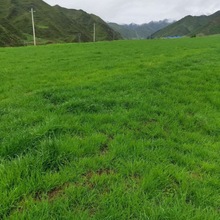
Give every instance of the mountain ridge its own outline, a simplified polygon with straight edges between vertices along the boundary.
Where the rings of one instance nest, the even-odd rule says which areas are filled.
[[[124,39],[145,39],[147,38],[157,31],[167,26],[173,22],[170,22],[166,19],[163,20],[159,21],[152,21],[148,23],[138,24],[133,23],[129,24],[120,24],[109,22],[108,21],[109,26],[113,28],[114,30],[119,32]]]
[[[99,41],[121,39],[120,34],[116,32],[107,25],[107,23],[97,16],[89,14],[82,10],[67,9],[57,5],[56,6],[52,6],[41,0],[4,0],[4,2],[0,2],[0,25],[2,38],[0,35],[0,46],[15,46],[24,44],[24,42],[29,43],[32,39],[32,26],[30,9],[34,8],[35,12],[34,14],[36,33],[37,38],[38,36],[38,41],[46,43],[67,42],[87,42],[93,40],[93,24],[96,23],[96,32],[97,30],[96,39]],[[11,36],[13,36],[14,41],[5,41],[4,39]],[[2,25],[3,21],[9,24],[11,28],[8,29],[9,25]]]
[[[190,37],[206,35],[220,34],[220,11],[218,11],[213,14],[206,16],[208,15],[194,16],[190,15],[186,16],[178,21],[154,33],[151,37],[154,38],[163,38],[176,36],[181,37],[186,36]]]

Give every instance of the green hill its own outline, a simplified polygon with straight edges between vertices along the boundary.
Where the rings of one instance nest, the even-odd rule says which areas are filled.
[[[23,37],[22,33],[15,28],[10,24],[8,20],[4,19],[1,19],[0,22],[0,46],[18,46],[23,44],[22,37],[23,39]]]
[[[75,31],[74,28],[72,33],[74,36],[74,34],[78,35],[80,32],[85,39],[83,40],[88,41],[92,41],[93,37],[93,25],[95,22],[96,26],[96,36],[97,40],[108,40],[121,39],[121,38],[120,34],[115,31],[110,27],[101,19],[97,16],[93,14],[88,14],[82,10],[69,9],[63,8],[59,6],[55,6],[55,8],[58,13],[65,14],[66,16],[69,20],[70,21],[74,22],[74,26],[76,26]]]
[[[168,37],[179,36],[189,36],[204,35],[208,35],[219,34],[220,32],[220,11],[217,12],[209,16],[201,15],[203,16],[187,16],[180,20],[157,32],[152,35],[152,38]]]
[[[81,41],[83,42],[92,41],[93,31],[93,24],[96,23],[97,39],[98,41],[107,40],[119,39],[121,38],[120,34],[111,29],[102,19],[94,15],[87,14],[87,13],[81,10],[66,9],[59,6],[55,6],[53,7],[41,0],[6,0],[0,3],[0,22],[3,18],[10,26],[10,31],[6,28],[1,26],[1,45],[8,45],[8,40],[4,40],[3,35],[15,39],[15,44],[11,41],[10,45],[17,45],[20,39],[27,42],[31,40],[32,31],[32,27],[30,9],[34,8],[35,12],[34,15],[35,19],[36,31],[36,36],[38,37],[38,41],[49,42],[72,42]],[[20,33],[18,35],[18,29]]]

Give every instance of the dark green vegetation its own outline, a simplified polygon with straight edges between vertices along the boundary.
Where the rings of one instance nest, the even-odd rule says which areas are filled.
[[[52,7],[41,0],[5,0],[0,2],[0,46],[14,46],[28,44],[32,41],[32,26],[30,9],[33,7],[36,12],[35,15],[36,33],[39,43],[70,42],[76,42],[81,41],[83,42],[92,41],[93,31],[93,24],[96,23],[97,39],[98,41],[107,40],[119,39],[121,38],[120,34],[111,29],[105,22],[95,15],[88,14],[81,10],[67,9],[57,6]]]
[[[18,46],[23,44],[22,40],[21,40],[23,35],[22,34],[22,33],[15,28],[10,23],[7,19],[0,19],[0,46],[8,46],[12,45],[14,46]]]
[[[154,21],[140,25],[136,24],[132,24],[126,25],[128,24],[121,25],[114,23],[108,23],[110,27],[121,34],[121,36],[125,39],[146,39],[150,36],[157,31],[166,27],[171,23],[167,20],[161,20],[163,21],[154,22]]]
[[[220,213],[219,207],[220,201],[220,110],[220,77],[219,72],[220,36],[206,38],[193,38],[174,40],[128,41],[42,46],[38,47],[6,48],[0,49],[0,163],[0,219],[46,219],[113,219],[188,220],[218,220]]]
[[[209,16],[204,16],[206,15],[200,16],[187,16],[184,18],[157,32],[152,35],[152,38],[157,38],[175,36],[197,36],[220,34],[220,11],[217,12]]]

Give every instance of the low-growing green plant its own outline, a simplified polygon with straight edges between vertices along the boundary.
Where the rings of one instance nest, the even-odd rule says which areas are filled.
[[[220,99],[219,74],[220,64],[219,60],[220,46],[219,36],[165,40],[131,41],[53,45],[34,47],[0,49],[0,179],[0,219],[142,219],[215,220],[219,219],[220,189],[219,160],[220,144]]]

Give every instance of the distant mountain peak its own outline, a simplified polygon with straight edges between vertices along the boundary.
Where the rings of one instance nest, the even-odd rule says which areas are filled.
[[[137,24],[133,23],[120,25],[121,24],[112,23],[108,23],[110,27],[117,31],[122,35],[124,39],[144,39],[148,38],[152,34],[157,31],[171,24],[172,23],[167,20],[169,19],[164,19],[166,20],[156,21],[152,21],[148,23],[141,24]]]

